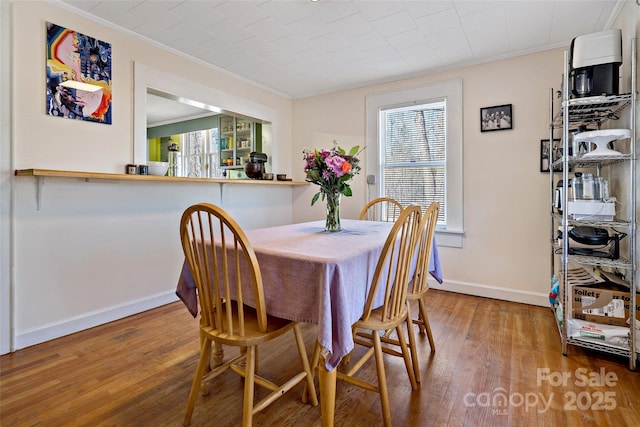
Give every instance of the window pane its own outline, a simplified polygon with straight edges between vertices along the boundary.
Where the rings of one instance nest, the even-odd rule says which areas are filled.
[[[408,109],[397,109],[384,112],[385,146],[385,163],[428,162],[438,161],[443,162],[446,158],[446,136],[445,107],[443,101],[433,104],[423,105],[418,108]]]
[[[182,134],[183,146],[184,172],[185,176],[192,177],[205,177],[203,165],[204,163],[204,151],[206,147],[206,131],[195,131]]]
[[[210,131],[210,147],[209,147],[207,160],[208,166],[207,176],[211,178],[222,177],[222,168],[220,167],[221,161],[219,154],[220,135],[219,128],[211,128]]]
[[[384,141],[383,186],[384,194],[397,200],[404,206],[415,203],[424,210],[433,202],[438,202],[440,206],[438,223],[446,226],[446,207],[445,203],[446,185],[446,141],[445,102],[437,101],[431,103],[390,109],[383,111],[381,115]]]
[[[440,210],[438,218],[438,222],[444,222],[446,217],[445,194],[445,170],[444,166],[429,167],[427,166],[414,166],[412,167],[389,167],[384,169],[384,194],[398,201],[404,206],[411,204],[415,204],[419,206],[424,210],[433,202],[438,202],[440,205]]]
[[[195,132],[191,132],[186,134],[187,140],[187,148],[185,154],[189,155],[202,154],[204,150],[203,141],[203,131],[197,131]]]
[[[437,230],[447,232],[439,234],[442,239],[439,243],[445,246],[462,247],[464,228],[463,177],[459,171],[463,170],[462,79],[448,81],[366,96],[366,129],[367,141],[376,141],[375,150],[367,150],[366,174],[380,178],[368,187],[371,191],[369,198],[387,196],[396,198],[404,205],[413,202],[425,208],[434,200],[441,204]]]
[[[202,158],[201,154],[196,156],[186,156],[185,160],[185,164],[187,176],[192,177],[204,177],[202,165]]]

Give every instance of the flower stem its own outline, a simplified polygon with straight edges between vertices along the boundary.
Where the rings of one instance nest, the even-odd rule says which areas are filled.
[[[327,214],[326,218],[325,231],[330,232],[334,232],[341,231],[340,216],[340,202],[341,194],[337,192],[330,192],[325,194],[326,198]]]

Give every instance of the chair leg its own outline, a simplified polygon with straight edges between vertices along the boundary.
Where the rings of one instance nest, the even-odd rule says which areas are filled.
[[[212,352],[214,364],[212,367],[210,359],[209,363],[208,370],[212,370],[212,368],[221,365],[224,361],[224,352],[222,344],[217,343],[211,343],[210,341],[210,345],[214,345],[214,351]],[[199,339],[201,350],[206,338],[201,334],[200,335]]]
[[[418,325],[420,333],[425,333],[426,331],[423,320],[422,319],[422,314],[420,310],[419,310],[417,319],[413,320],[413,323]]]
[[[353,350],[343,357],[340,363],[341,365],[345,365],[349,364],[351,357],[353,353]],[[352,326],[352,336],[355,341],[357,331],[357,327],[356,329],[355,326]]]
[[[387,427],[391,427],[391,415],[385,370],[384,365],[383,354],[380,337],[377,331],[373,331],[373,344],[376,363],[376,367],[378,379],[378,390],[380,397],[384,425]]]
[[[432,353],[435,352],[435,344],[426,309],[426,304],[422,298],[418,300],[420,315],[422,319],[424,326],[426,330]]]
[[[212,343],[210,339],[204,338],[201,342],[201,350],[196,372],[192,384],[188,399],[186,411],[183,423],[184,426],[189,426],[198,392],[201,380],[205,373],[209,368],[211,352],[211,347]]]
[[[407,345],[405,335],[401,325],[397,325],[396,331],[398,336],[398,341],[401,348],[406,369],[409,375],[410,382],[413,390],[415,390],[418,388],[415,375],[411,356],[410,351]]]
[[[314,372],[317,369],[319,362],[321,350],[321,345],[318,340],[316,342],[314,352],[312,357],[311,368]]]
[[[306,380],[306,386],[302,397],[305,404],[310,393],[312,406],[318,406],[318,401],[314,383],[313,374],[309,365],[309,362],[305,346],[298,323],[293,328],[300,359],[303,368],[307,375]]]
[[[251,346],[247,347],[246,364],[246,371],[244,387],[243,410],[243,421],[242,423],[243,427],[251,427],[252,422],[254,395],[255,369],[256,346]]]
[[[312,382],[318,367],[320,357],[321,347],[320,342],[316,341],[310,367],[312,375]],[[303,403],[307,403],[309,391],[309,386],[305,382],[302,399]]]
[[[407,315],[405,323],[409,340],[409,348],[411,356],[411,360],[413,364],[413,369],[415,377],[416,382],[420,384],[420,375],[418,359],[417,347],[413,325],[411,313],[409,305],[409,301],[407,299]],[[397,327],[398,334],[403,333],[401,327]]]
[[[224,360],[224,350],[222,344],[220,344],[216,342],[214,345],[215,349],[214,348],[213,356],[214,366],[219,366],[223,364]]]
[[[256,345],[256,347],[254,347],[255,352],[254,357],[254,375],[258,375],[259,371],[259,349]]]

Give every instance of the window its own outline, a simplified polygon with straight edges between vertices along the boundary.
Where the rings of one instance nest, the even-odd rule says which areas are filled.
[[[187,133],[181,135],[181,143],[184,168],[186,176],[192,176],[199,177],[203,176],[204,150],[206,146],[206,131],[196,131]]]
[[[218,178],[222,176],[223,171],[220,165],[219,154],[219,119],[213,116],[203,118],[199,124],[192,120],[150,127],[147,129],[149,161],[166,161],[170,162],[169,176]]]
[[[440,202],[441,208],[436,231],[440,246],[462,247],[463,223],[462,103],[462,80],[454,80],[421,87],[367,96],[366,112],[367,174],[375,176],[375,184],[369,184],[369,198],[385,196],[393,197],[405,206],[411,203],[417,204],[424,208],[433,201]]]
[[[403,205],[416,204],[424,210],[433,202],[438,202],[441,207],[437,223],[446,227],[446,205],[445,201],[446,187],[445,175],[446,167],[446,102],[441,100],[419,105],[406,107],[397,107],[381,110],[379,120],[381,128],[380,135],[380,146],[383,152],[381,166],[381,186],[383,194],[393,198]]]
[[[222,176],[222,170],[218,158],[219,130],[217,127],[207,130],[196,131],[185,133],[180,135],[182,152],[182,164],[183,176],[196,177],[205,177],[214,178]]]

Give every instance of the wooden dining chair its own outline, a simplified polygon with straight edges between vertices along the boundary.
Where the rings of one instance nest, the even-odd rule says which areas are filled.
[[[420,382],[420,377],[418,357],[415,335],[413,332],[413,324],[417,324],[422,333],[426,332],[432,353],[435,352],[435,344],[426,308],[426,294],[429,289],[428,280],[431,255],[435,230],[439,212],[439,203],[433,202],[429,206],[422,217],[419,229],[419,239],[416,248],[417,256],[416,267],[409,285],[407,297],[407,305],[412,301],[417,301],[419,310],[418,318],[414,320],[411,316],[407,318],[407,328],[415,376],[417,381]]]
[[[409,315],[406,299],[412,256],[417,240],[421,211],[418,206],[411,205],[403,210],[389,233],[379,257],[369,289],[361,318],[352,325],[356,343],[370,348],[357,361],[349,363],[349,369],[345,371],[340,370],[336,373],[338,379],[367,390],[379,393],[381,403],[384,426],[391,426],[391,414],[383,356],[383,352],[403,357],[413,390],[417,389],[417,383],[413,374],[410,352],[401,328]],[[376,385],[354,376],[369,359],[374,355],[378,380]],[[395,331],[399,337],[400,352],[382,346],[381,336],[388,331]],[[316,367],[319,361],[320,347],[317,343],[311,364]],[[366,331],[370,340],[365,341],[354,333],[360,330]]]
[[[297,384],[305,380],[306,393],[315,407],[318,403],[311,371],[299,325],[295,322],[271,316],[266,313],[262,279],[258,261],[251,245],[242,229],[224,210],[211,204],[201,203],[189,207],[183,213],[180,224],[180,238],[187,263],[196,284],[200,309],[200,355],[190,392],[183,424],[189,426],[199,387],[206,391],[210,380],[228,369],[244,377],[243,426],[251,426],[253,415],[262,410]],[[298,355],[303,369],[293,377],[280,386],[256,374],[257,358],[257,346],[280,336],[290,330],[294,332]],[[211,344],[239,347],[239,354],[210,371]],[[254,388],[256,383],[272,392],[254,405]]]
[[[420,382],[420,374],[417,347],[413,325],[417,324],[422,333],[426,332],[432,352],[435,352],[435,344],[426,309],[426,295],[429,288],[427,279],[429,274],[430,261],[434,234],[440,206],[437,202],[432,202],[421,218],[418,231],[418,239],[414,250],[415,266],[408,285],[407,300],[407,308],[409,313],[405,320],[414,375],[417,382]],[[402,347],[402,341],[406,340],[398,330],[394,336],[390,330],[380,340],[388,346],[395,346]],[[354,341],[360,341],[360,345],[370,345],[372,337],[370,332],[356,331]],[[417,301],[419,313],[417,319],[412,319],[410,308],[411,301]],[[410,380],[412,376],[411,370],[407,370]],[[398,355],[398,352],[390,354]]]
[[[397,201],[388,197],[381,197],[372,200],[365,205],[359,216],[359,220],[382,221],[389,221],[391,222],[396,221],[403,209],[402,205]]]

